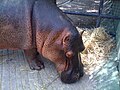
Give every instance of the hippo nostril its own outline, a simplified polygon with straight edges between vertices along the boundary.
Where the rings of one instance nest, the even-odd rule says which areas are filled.
[[[73,75],[72,79],[73,77],[73,80],[78,80],[80,78],[80,74],[78,73],[74,75]]]
[[[75,75],[78,77],[81,75],[78,73]]]
[[[80,74],[79,72],[79,77],[83,77],[84,73],[85,72],[81,72]]]

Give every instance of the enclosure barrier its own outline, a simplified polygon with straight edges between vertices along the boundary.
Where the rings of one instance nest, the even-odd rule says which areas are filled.
[[[104,3],[106,0],[100,0],[100,3],[99,3],[99,10],[98,10],[98,13],[83,13],[83,12],[73,12],[73,11],[67,11],[67,10],[63,11],[64,13],[66,13],[66,14],[72,14],[72,15],[92,16],[92,17],[97,17],[98,19],[97,19],[96,27],[99,27],[101,22],[101,18],[107,18],[107,19],[116,19],[116,20],[120,20],[120,17],[117,16],[113,16],[113,15],[105,15],[105,14],[102,14],[102,11],[103,11],[103,5],[104,5]],[[61,3],[60,3],[57,5],[60,7],[61,6],[67,3],[69,3],[75,0],[67,0]],[[109,2],[112,2],[111,0],[109,0]],[[117,1],[117,0],[113,0],[113,1]],[[118,1],[119,1],[119,0]]]

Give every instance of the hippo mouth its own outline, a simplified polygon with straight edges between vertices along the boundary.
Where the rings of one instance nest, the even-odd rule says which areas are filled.
[[[71,84],[69,83],[73,83],[79,80],[81,76],[82,77],[84,75],[83,68],[83,64],[81,63],[81,59],[80,55],[75,55],[77,56],[74,56],[72,60],[68,60],[67,58],[66,62],[66,66],[67,70],[66,68],[62,73],[61,71],[60,78],[61,76],[61,81],[64,83]]]

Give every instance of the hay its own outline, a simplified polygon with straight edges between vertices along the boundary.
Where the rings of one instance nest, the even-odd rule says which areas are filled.
[[[84,67],[86,74],[92,74],[95,70],[100,68],[106,60],[108,60],[109,57],[113,48],[115,47],[115,38],[112,37],[106,33],[104,28],[100,27],[101,28],[87,29],[85,30],[82,36],[83,38],[82,37],[85,47],[85,49],[81,54],[82,61],[85,67]],[[79,28],[78,28],[79,31],[83,30]]]

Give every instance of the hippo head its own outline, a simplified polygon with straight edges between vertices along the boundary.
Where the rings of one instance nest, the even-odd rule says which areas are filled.
[[[42,51],[43,56],[49,59],[53,62],[55,63],[57,70],[60,75],[62,82],[66,83],[70,84],[68,83],[73,83],[80,79],[80,77],[82,77],[84,73],[83,70],[83,65],[81,61],[80,55],[78,53],[84,50],[84,48],[85,48],[83,44],[82,37],[78,32],[75,27],[71,31],[69,28],[66,28],[62,31],[57,31],[53,33],[50,35],[49,36],[53,38],[49,38],[46,44],[44,44],[43,49],[43,53]]]

